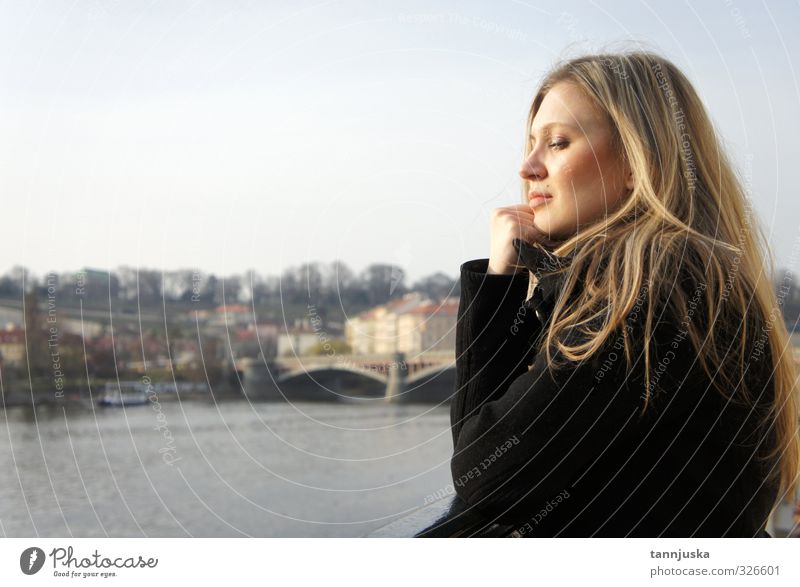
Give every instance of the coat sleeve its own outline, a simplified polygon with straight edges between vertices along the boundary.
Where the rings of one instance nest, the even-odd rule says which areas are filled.
[[[482,405],[503,395],[515,378],[526,371],[531,358],[532,338],[541,331],[541,327],[533,312],[524,305],[529,279],[527,272],[510,275],[487,274],[488,258],[465,262],[461,267],[461,289],[456,331],[456,393],[451,402],[451,426],[454,447],[457,443],[464,422],[476,414]]]
[[[533,340],[543,329],[529,309],[516,336],[510,333],[523,284],[506,277],[507,282],[481,280],[471,272],[483,266],[466,264],[462,268],[462,294],[457,327],[457,355],[456,396],[451,408],[454,437],[454,451],[451,468],[456,493],[468,504],[503,519],[502,515],[513,511],[514,516],[537,510],[552,497],[570,486],[610,443],[636,426],[643,403],[643,384],[636,367],[644,358],[634,356],[634,369],[628,374],[620,333],[609,337],[602,350],[586,361],[555,368],[547,364],[544,349],[531,358]],[[559,364],[567,361],[554,348],[551,355]],[[526,365],[528,357],[534,360],[529,370]],[[665,374],[662,383],[672,376]]]

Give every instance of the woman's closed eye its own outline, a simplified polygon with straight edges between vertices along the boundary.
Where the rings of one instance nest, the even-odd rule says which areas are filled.
[[[555,141],[551,143],[548,145],[551,149],[556,150],[561,150],[565,148],[569,145],[569,142],[565,140],[558,140],[560,141]]]

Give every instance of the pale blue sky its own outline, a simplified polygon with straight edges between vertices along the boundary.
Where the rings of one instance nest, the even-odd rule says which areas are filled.
[[[462,261],[489,255],[489,210],[519,201],[518,168],[527,107],[541,75],[555,59],[630,41],[663,53],[682,67],[698,88],[727,145],[751,181],[753,203],[774,246],[778,264],[800,271],[800,84],[796,27],[800,17],[799,3],[715,2],[430,2],[230,2],[92,0],[0,3],[0,187],[4,195],[2,272],[19,263],[39,274],[85,267],[112,268],[122,264],[163,269],[195,267],[225,275],[251,268],[270,275],[302,262],[342,260],[357,271],[374,261],[400,264],[412,280],[439,270],[455,276]]]

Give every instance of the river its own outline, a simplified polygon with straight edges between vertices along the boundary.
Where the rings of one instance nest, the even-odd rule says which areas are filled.
[[[425,504],[426,497],[452,488],[448,463],[452,449],[448,406],[396,405],[375,401],[351,404],[226,402],[217,404],[185,401],[118,408],[99,408],[51,406],[0,409],[0,465],[5,473],[0,488],[0,535],[11,537],[335,537],[359,537]]]

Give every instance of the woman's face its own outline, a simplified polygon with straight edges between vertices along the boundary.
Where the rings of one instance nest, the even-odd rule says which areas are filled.
[[[529,203],[534,212],[534,225],[551,239],[562,240],[571,237],[583,227],[609,214],[633,186],[633,179],[621,153],[614,152],[612,145],[613,131],[608,121],[576,85],[566,82],[558,82],[546,94],[531,124],[531,149],[520,170],[520,176],[525,180]]]

